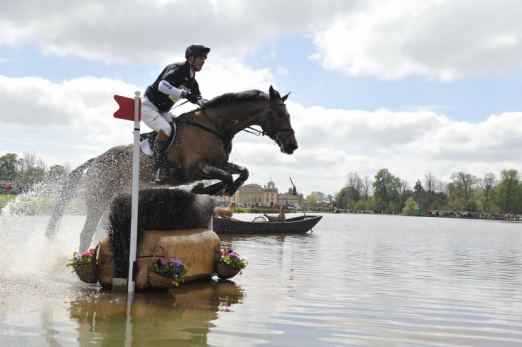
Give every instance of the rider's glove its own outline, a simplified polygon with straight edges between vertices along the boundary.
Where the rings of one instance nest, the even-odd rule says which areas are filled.
[[[181,97],[186,99],[190,102],[194,104],[196,104],[198,103],[198,99],[196,95],[190,93],[185,91],[183,91]]]
[[[198,101],[199,105],[203,106],[205,104],[209,101],[205,99],[200,95],[198,97]]]

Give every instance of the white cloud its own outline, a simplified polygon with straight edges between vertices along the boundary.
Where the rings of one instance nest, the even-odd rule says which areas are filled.
[[[288,35],[307,31],[314,26],[332,18],[332,14],[346,12],[358,3],[337,0],[303,3],[299,1],[288,1],[276,3],[251,0],[247,1],[225,0],[219,1],[171,1],[153,0],[144,2],[136,0],[118,0],[102,2],[78,2],[59,0],[50,3],[37,0],[21,0],[2,4],[0,15],[0,44],[16,45],[27,42],[33,42],[39,45],[43,52],[60,56],[71,55],[106,61],[154,63],[175,52],[183,52],[189,43],[200,42],[213,48],[211,54],[241,54],[255,51],[262,45],[269,44],[283,32]]]
[[[300,148],[291,156],[285,156],[268,138],[242,133],[235,137],[231,161],[247,167],[253,175],[249,181],[265,185],[271,177],[282,190],[289,187],[288,177],[292,177],[300,190],[306,193],[315,190],[333,193],[341,188],[348,171],[371,176],[379,170],[386,167],[395,175],[412,183],[429,171],[446,181],[452,172],[465,170],[480,176],[488,172],[499,172],[505,168],[522,168],[518,160],[518,150],[522,145],[522,111],[492,115],[481,123],[457,122],[433,111],[425,110],[402,112],[379,109],[373,111],[328,109],[315,106],[307,107],[292,102],[291,98],[286,102]],[[132,123],[112,118],[118,106],[113,99],[114,94],[131,96],[138,87],[115,80],[88,77],[56,83],[40,78],[11,78],[0,76],[0,102],[3,107],[0,117],[0,153],[34,151],[51,165],[69,162],[74,167],[114,146],[132,142]],[[201,75],[208,79],[203,85],[211,96],[225,92],[255,88],[266,89],[273,78],[269,70],[255,70],[239,61],[228,64],[207,65]]]
[[[287,70],[280,66],[278,66],[277,69],[277,74],[280,75],[287,75],[289,74],[288,70]]]
[[[360,10],[337,16],[335,20],[323,30],[316,30],[313,40],[319,52],[314,57],[321,62],[326,69],[341,71],[351,76],[359,76],[370,75],[385,79],[397,79],[412,75],[420,75],[432,77],[445,81],[484,74],[519,70],[522,66],[522,61],[518,58],[522,53],[522,24],[519,19],[519,14],[522,10],[522,2],[511,0],[499,2],[465,0],[461,1],[439,0],[423,1],[409,0],[369,1],[370,6]]]

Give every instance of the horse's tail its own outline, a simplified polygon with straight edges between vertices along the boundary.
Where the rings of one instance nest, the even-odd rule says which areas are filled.
[[[77,168],[72,171],[67,178],[62,187],[58,201],[54,209],[49,222],[46,229],[46,237],[51,238],[55,235],[57,226],[59,224],[67,206],[67,205],[72,198],[78,187],[81,181],[81,178],[84,170],[89,167],[92,162],[95,158],[92,158]]]

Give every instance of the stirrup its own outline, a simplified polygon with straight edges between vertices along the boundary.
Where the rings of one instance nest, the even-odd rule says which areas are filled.
[[[151,173],[149,181],[150,183],[161,184],[165,184],[168,178],[162,171],[161,167],[160,169],[157,170]]]

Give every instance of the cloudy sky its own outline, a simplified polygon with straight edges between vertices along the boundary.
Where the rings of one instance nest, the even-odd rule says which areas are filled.
[[[112,1],[19,0],[2,2],[0,16],[0,154],[33,151],[50,165],[69,163],[74,167],[114,146],[132,142],[132,124],[111,117],[117,108],[113,94],[132,96],[152,83],[166,64],[183,60],[184,50],[190,43],[202,43],[212,48],[204,69],[197,76],[203,95],[208,99],[223,93],[255,89],[266,91],[271,84],[283,94],[292,92],[287,104],[300,148],[292,156],[282,155],[269,139],[245,134],[236,137],[231,160],[250,169],[249,183],[265,184],[271,177],[280,189],[288,189],[290,175],[302,193],[318,190],[331,195],[341,189],[349,172],[372,176],[384,167],[393,174],[412,183],[429,171],[446,182],[453,171],[468,171],[480,177],[489,172],[497,173],[506,168],[522,169],[518,151],[522,146],[522,99],[520,95],[522,79],[522,2],[513,0],[488,1],[482,0],[292,1],[186,0]]]

